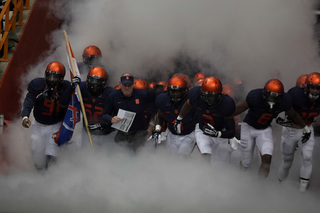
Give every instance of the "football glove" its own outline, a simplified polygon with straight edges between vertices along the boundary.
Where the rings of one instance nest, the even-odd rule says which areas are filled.
[[[181,134],[181,124],[183,117],[182,119],[179,115],[176,119],[175,123],[174,124],[174,129],[177,134]]]
[[[277,117],[276,122],[278,124],[285,127],[291,127],[293,124],[294,123],[290,120],[286,120],[280,117]]]
[[[96,130],[102,130],[103,129],[100,123],[96,123],[94,124],[89,124],[88,126],[89,130],[93,131]]]
[[[208,124],[206,124],[204,125],[202,130],[204,134],[212,137],[219,137],[217,138],[221,137],[221,132],[215,129],[212,125]]]
[[[239,140],[235,137],[231,138],[229,140],[230,147],[233,149],[231,150],[238,150],[239,144],[240,144],[240,140]]]
[[[311,131],[309,127],[307,126],[305,126],[304,129],[303,134],[301,139],[302,143],[304,143],[308,141],[311,135]]]
[[[153,138],[155,142],[155,146],[156,146],[161,143],[161,132],[157,132],[157,131],[153,133],[152,138]]]
[[[76,76],[72,78],[71,83],[72,88],[75,89],[77,85],[80,85],[81,81],[81,79],[77,76]]]

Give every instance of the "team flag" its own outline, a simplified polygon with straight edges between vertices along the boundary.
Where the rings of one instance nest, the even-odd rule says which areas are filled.
[[[71,140],[74,130],[76,123],[80,121],[80,104],[79,99],[78,90],[74,90],[72,94],[72,97],[69,104],[64,120],[59,130],[56,134],[55,141],[59,146],[64,144]],[[75,71],[77,76],[80,78],[80,76],[76,60],[72,51],[70,43],[68,41],[67,45],[69,45],[70,50],[72,58],[71,60],[67,51],[67,56],[70,73],[70,78],[71,80],[74,76],[72,70],[71,61],[72,60],[74,65]]]

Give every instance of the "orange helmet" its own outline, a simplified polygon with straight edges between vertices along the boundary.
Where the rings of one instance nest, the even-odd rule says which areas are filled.
[[[170,79],[167,86],[168,95],[173,106],[178,107],[182,102],[187,94],[188,90],[188,85],[185,79],[181,76],[175,76]]]
[[[47,88],[51,90],[55,90],[63,81],[65,74],[65,68],[63,64],[57,61],[55,61],[48,64],[45,71],[45,79]]]
[[[305,87],[305,91],[309,98],[315,100],[319,98],[320,92],[320,73],[317,72],[313,72],[308,75],[305,81],[306,86]]]
[[[201,86],[204,80],[207,76],[204,74],[200,72],[199,72],[195,74],[193,78],[193,81],[195,85]]]
[[[271,79],[265,84],[264,88],[263,97],[265,101],[269,104],[269,105],[271,109],[275,103],[276,104],[280,102],[283,94],[284,94],[284,87],[281,81],[277,79]]]
[[[223,92],[221,93],[226,94],[227,94],[232,97],[235,97],[235,92],[233,86],[230,84],[224,84],[223,87]]]
[[[171,77],[175,77],[179,76],[183,78],[187,83],[187,87],[190,88],[191,87],[191,83],[189,78],[186,74],[180,73],[176,73]]]
[[[106,70],[103,67],[97,66],[90,70],[87,76],[87,79],[86,84],[89,91],[92,95],[96,97],[101,95],[106,85],[108,77]]]
[[[307,77],[305,81],[306,85],[320,86],[320,73],[316,72],[312,72],[314,73],[310,73]]]
[[[94,45],[89,45],[91,46],[87,46],[84,50],[82,55],[83,59],[83,62],[86,64],[92,64],[96,62],[96,61],[100,62],[99,61],[102,56],[101,51],[98,47]]]
[[[142,89],[147,90],[149,89],[149,86],[146,80],[142,79],[135,79],[134,82],[134,88],[138,89]]]
[[[156,84],[156,82],[149,82],[148,84],[150,89],[154,89],[154,87]]]
[[[156,84],[159,85],[163,86],[164,89],[162,90],[165,91],[167,90],[167,82],[163,81],[160,81]]]
[[[308,75],[306,74],[302,74],[304,75],[300,75],[296,81],[296,86],[301,87],[299,88],[304,88],[305,86],[305,81]]]
[[[221,82],[218,78],[211,76],[213,77],[209,77],[205,78],[201,87],[201,98],[207,108],[211,108],[218,104],[220,102],[222,94],[222,86]]]

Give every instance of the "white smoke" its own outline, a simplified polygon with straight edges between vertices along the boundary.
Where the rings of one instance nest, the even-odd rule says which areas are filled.
[[[150,70],[157,70],[167,77],[167,71],[173,71],[172,59],[182,53],[193,59],[209,63],[214,70],[205,71],[220,77],[224,76],[243,80],[247,90],[263,86],[269,78],[278,78],[283,81],[286,90],[292,87],[300,74],[318,71],[319,63],[317,42],[314,38],[314,28],[315,18],[312,12],[314,1],[288,0],[161,0],[100,0],[82,1],[78,0],[60,3],[51,7],[63,11],[62,16],[68,20],[64,28],[67,32],[77,61],[81,61],[82,49],[91,44],[99,46],[103,55],[103,64],[111,68],[109,86],[117,85],[121,73],[128,72],[145,78]],[[20,122],[11,124],[9,135],[4,145],[8,152],[8,167],[4,170],[9,174],[0,176],[0,211],[21,212],[104,212],[278,212],[318,212],[319,180],[319,164],[314,163],[314,173],[310,190],[305,194],[297,193],[300,163],[298,153],[287,182],[279,184],[277,180],[277,170],[280,164],[281,156],[279,149],[279,131],[275,130],[275,148],[270,175],[267,180],[258,180],[257,175],[257,165],[245,173],[241,172],[238,167],[239,155],[235,155],[235,161],[222,167],[215,163],[209,167],[200,160],[198,150],[187,160],[169,156],[161,149],[154,151],[150,148],[134,157],[125,152],[98,150],[94,153],[71,149],[63,150],[57,165],[42,174],[37,173],[33,168],[29,152],[29,130],[23,129]],[[53,49],[49,57],[45,58],[41,64],[33,65],[37,72],[29,73],[27,79],[42,76],[46,65],[53,60],[62,61],[67,68],[65,45],[62,28],[51,35]],[[314,154],[318,160],[319,152],[317,145]]]
[[[83,50],[87,45],[94,44],[101,48],[103,56],[103,63],[111,68],[114,78],[110,80],[110,84],[118,83],[118,77],[125,72],[130,72],[136,75],[146,77],[145,73],[151,70],[157,70],[164,73],[168,70],[172,71],[172,59],[182,53],[194,60],[201,60],[216,68],[208,72],[219,77],[226,76],[243,80],[252,88],[263,86],[265,82],[271,78],[280,78],[289,89],[300,74],[317,71],[319,63],[317,42],[314,38],[314,31],[315,17],[312,11],[315,1],[287,0],[271,0],[267,1],[247,0],[240,1],[208,0],[195,1],[191,0],[138,0],[134,1],[128,0],[94,0],[75,4],[73,1],[65,11],[70,11],[66,28],[77,59],[81,61],[81,55]],[[52,38],[61,45],[61,53],[65,51],[62,31],[60,30]]]

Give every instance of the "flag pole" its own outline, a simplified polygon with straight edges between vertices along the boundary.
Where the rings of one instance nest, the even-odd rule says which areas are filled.
[[[79,85],[77,85],[77,88],[79,100],[81,107],[83,118],[88,136],[91,148],[94,151],[91,135],[91,134],[88,127],[88,122],[87,117],[85,111],[85,110],[81,93]],[[65,30],[63,30],[66,43],[68,55],[69,55],[70,65],[71,63],[72,72],[74,76],[77,76],[77,74],[75,70],[73,58],[71,52],[70,45],[67,34]]]

